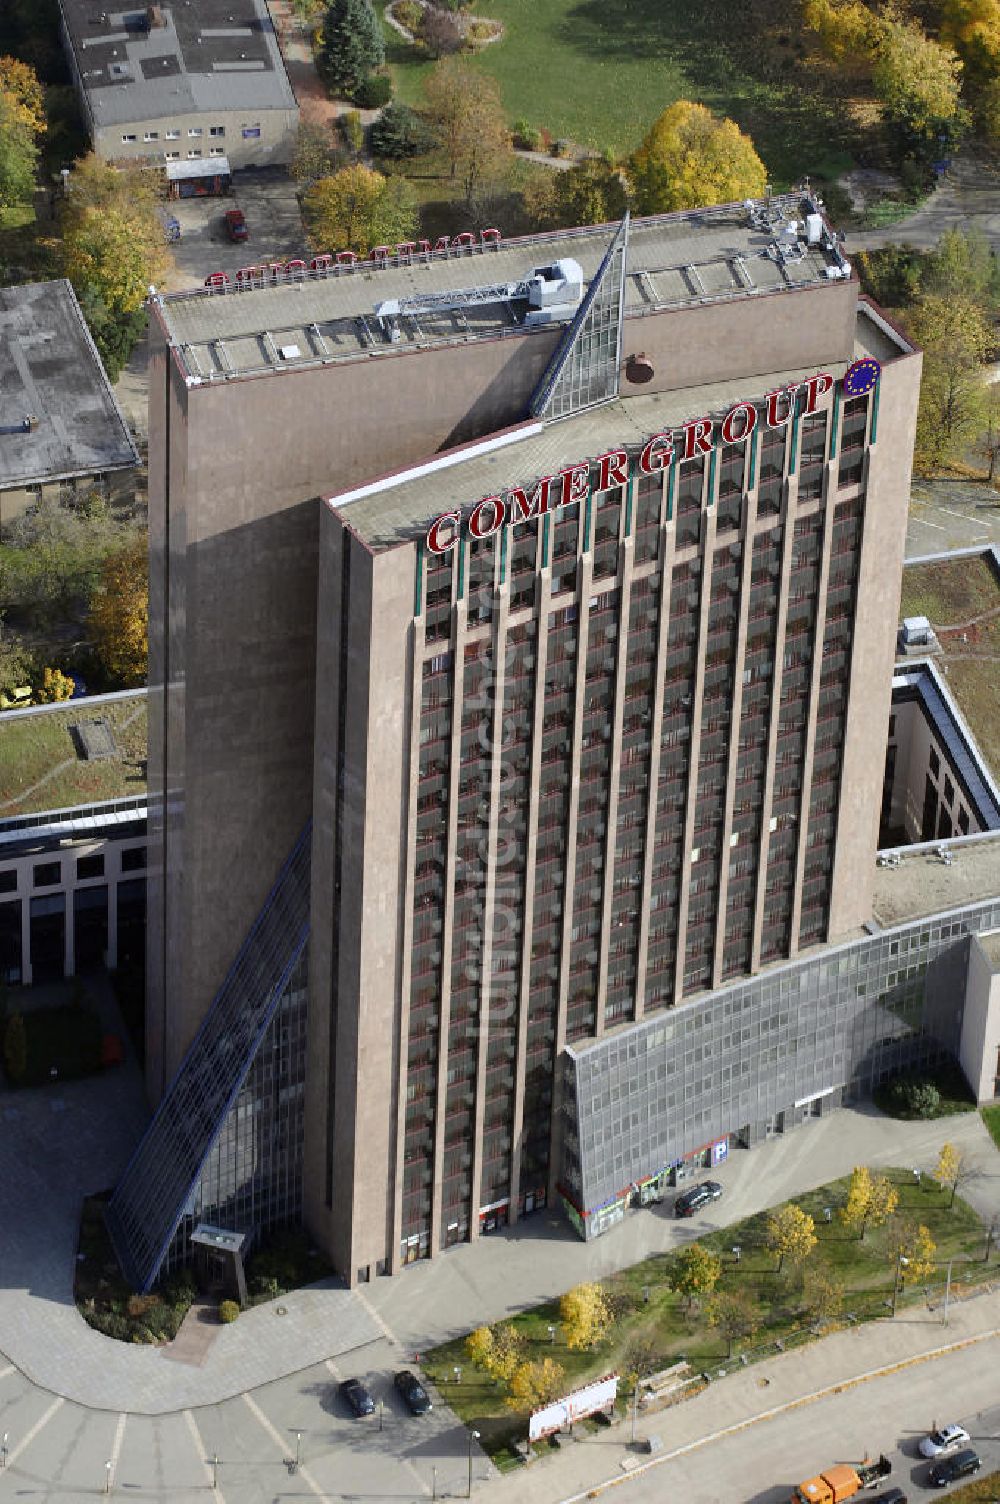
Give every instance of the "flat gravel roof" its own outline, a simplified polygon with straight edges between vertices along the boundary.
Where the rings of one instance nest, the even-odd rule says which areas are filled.
[[[139,457],[68,280],[60,280],[0,288],[0,490],[118,470],[137,465]]]

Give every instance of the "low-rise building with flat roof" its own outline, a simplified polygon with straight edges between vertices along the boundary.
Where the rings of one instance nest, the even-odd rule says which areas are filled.
[[[59,0],[64,44],[95,151],[103,158],[171,162],[224,156],[234,168],[289,162],[298,126],[298,106],[283,63],[266,0],[197,0],[178,0],[173,4],[138,4],[119,10],[105,8],[105,0]]]
[[[68,280],[58,280],[0,288],[0,527],[12,520],[47,491],[103,483],[113,473],[133,469],[140,459]]]

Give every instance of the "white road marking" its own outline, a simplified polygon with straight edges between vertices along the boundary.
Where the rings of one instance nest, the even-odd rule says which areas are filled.
[[[398,1346],[397,1339],[381,1316],[360,1288],[356,1288],[352,1293],[389,1342]]]
[[[6,1464],[8,1468],[14,1465],[17,1460],[48,1422],[65,1403],[64,1398],[58,1397],[53,1402],[39,1419],[16,1445],[10,1449],[7,1455]]]
[[[285,1439],[248,1393],[244,1393],[242,1398],[252,1414],[281,1452],[283,1460],[288,1461],[290,1449]],[[315,1496],[329,1504],[329,1498],[322,1491],[310,1474],[307,1468],[300,1463],[296,1474],[302,1478]]]
[[[0,1380],[2,1380],[16,1372],[14,1365],[9,1365],[0,1370]]]
[[[185,1422],[195,1444],[196,1452],[202,1463],[207,1483],[212,1486],[214,1471],[208,1460],[205,1446],[193,1414],[189,1409],[183,1412]],[[221,1490],[216,1486],[214,1493],[214,1497],[218,1504],[226,1504]]]
[[[325,1366],[335,1380],[340,1381],[342,1376],[337,1366],[332,1358],[328,1358],[325,1362]]]
[[[943,525],[924,519],[919,519],[915,519],[915,525],[923,526],[937,530],[944,531],[947,529]]]
[[[110,1453],[109,1460],[111,1464],[110,1473],[110,1480],[114,1482],[121,1450],[126,1421],[126,1413],[120,1413]]]

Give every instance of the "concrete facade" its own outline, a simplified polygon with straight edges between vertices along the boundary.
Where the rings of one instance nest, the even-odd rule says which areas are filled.
[[[978,1102],[991,1101],[1000,1095],[1000,931],[994,930],[978,934],[971,943],[965,1006],[957,1055]]]

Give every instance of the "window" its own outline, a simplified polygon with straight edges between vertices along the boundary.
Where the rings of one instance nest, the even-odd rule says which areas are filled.
[[[38,887],[57,886],[61,880],[61,864],[57,861],[36,865],[33,870],[33,886]]]
[[[181,133],[178,128],[172,128],[165,130],[164,134],[166,140],[176,140],[180,138]]]
[[[137,137],[135,133],[122,134],[122,139],[123,143],[133,143],[137,141]]]
[[[189,159],[194,158],[200,158],[203,154],[200,149],[193,149],[187,151],[187,156]]]
[[[166,151],[164,154],[166,160],[176,160],[180,158],[180,152],[176,150],[171,151]]]
[[[121,871],[143,870],[146,866],[147,852],[146,846],[134,847],[121,851]]]
[[[929,765],[931,774],[937,776],[940,770],[940,760],[937,751],[931,747],[929,755]]]
[[[203,129],[200,127],[194,127],[188,129],[187,133],[189,138],[201,137],[203,134]]]
[[[225,137],[225,127],[220,125],[214,125],[209,128],[209,134],[213,137]]]
[[[261,133],[260,124],[252,126],[243,126],[242,131],[242,136],[244,140],[249,139],[256,139],[260,137]]]
[[[143,138],[145,142],[157,141],[159,138],[159,133],[156,131],[148,131],[144,133]]]
[[[0,872],[0,892],[4,892],[15,891],[17,887],[17,870],[12,868]]]
[[[958,824],[960,831],[964,834],[968,834],[970,827],[970,816],[968,811],[965,807],[960,807],[958,815]]]
[[[214,157],[222,157],[225,153],[224,148],[220,147],[210,147],[210,155]]]
[[[949,804],[953,804],[955,790],[951,779],[946,775],[944,781],[944,799]]]
[[[79,858],[76,865],[76,875],[78,880],[83,880],[104,877],[104,855],[96,854]]]

